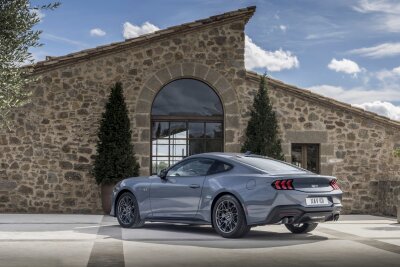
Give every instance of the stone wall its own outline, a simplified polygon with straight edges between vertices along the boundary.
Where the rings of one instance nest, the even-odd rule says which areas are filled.
[[[49,68],[37,74],[38,80],[30,86],[35,94],[31,103],[13,113],[14,126],[9,132],[0,132],[0,212],[60,212],[95,213],[100,212],[99,189],[90,173],[95,152],[96,136],[99,120],[111,86],[119,80],[123,83],[126,100],[132,121],[133,139],[142,174],[149,174],[150,132],[150,118],[149,111],[153,95],[166,83],[175,78],[184,77],[194,77],[202,80],[213,86],[224,101],[226,128],[226,151],[235,151],[239,148],[236,141],[239,116],[239,109],[234,88],[244,90],[245,84],[244,53],[244,26],[248,18],[241,17],[238,19],[218,22],[192,31],[185,31],[177,35],[171,34],[161,38],[115,52],[106,53],[84,60],[76,60],[71,63]]]
[[[370,213],[394,215],[394,202],[400,192],[396,189],[385,188],[384,184],[392,185],[400,181],[400,159],[393,156],[394,148],[400,145],[400,132],[399,127],[389,123],[380,122],[371,118],[371,116],[362,116],[345,109],[340,109],[324,101],[296,94],[285,85],[269,80],[269,93],[275,109],[280,127],[283,141],[282,147],[287,161],[291,162],[291,143],[320,143],[321,173],[336,176],[339,180],[339,184],[344,192],[343,198],[344,212],[349,213]],[[249,77],[247,91],[238,97],[246,102],[245,106],[249,105],[258,85],[258,80]],[[248,110],[244,115],[244,121],[248,116]]]
[[[397,208],[400,208],[400,181],[398,180],[394,181],[387,180],[383,181],[378,181],[378,214],[390,216],[397,216]]]

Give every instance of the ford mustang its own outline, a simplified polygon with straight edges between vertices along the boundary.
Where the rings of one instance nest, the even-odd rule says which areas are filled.
[[[315,229],[320,222],[336,221],[340,216],[342,192],[338,186],[336,178],[330,176],[318,175],[285,162],[250,154],[214,153],[205,153],[191,156],[162,171],[157,175],[146,177],[134,177],[123,180],[116,185],[113,191],[111,215],[117,217],[119,224],[126,228],[134,228],[143,226],[146,221],[194,224],[207,224],[212,226],[218,234],[226,238],[236,238],[244,236],[254,226],[273,224],[284,224],[291,233],[306,233]]]

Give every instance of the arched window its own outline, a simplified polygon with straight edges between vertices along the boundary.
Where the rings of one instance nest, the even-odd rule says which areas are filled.
[[[151,114],[152,150],[151,157],[152,161],[151,168],[151,173],[158,173],[161,169],[165,168],[190,155],[207,152],[218,152],[223,151],[223,110],[221,101],[215,91],[205,83],[194,79],[180,79],[171,82],[164,86],[156,96],[153,102]]]

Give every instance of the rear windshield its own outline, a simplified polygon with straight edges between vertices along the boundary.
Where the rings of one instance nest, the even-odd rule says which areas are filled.
[[[266,158],[258,157],[244,156],[238,156],[233,158],[238,161],[252,166],[265,171],[269,173],[282,173],[303,172],[307,172],[304,170],[296,167],[285,163],[270,159]]]

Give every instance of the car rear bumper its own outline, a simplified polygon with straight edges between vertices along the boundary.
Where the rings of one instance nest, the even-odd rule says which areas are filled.
[[[341,204],[337,204],[327,207],[306,207],[299,205],[289,205],[277,206],[271,210],[269,214],[266,219],[265,224],[286,223],[300,223],[319,222],[334,221],[338,219],[339,217],[342,205]]]

